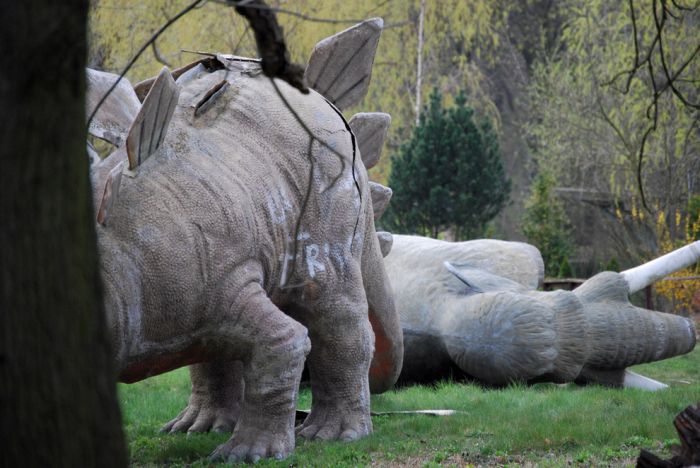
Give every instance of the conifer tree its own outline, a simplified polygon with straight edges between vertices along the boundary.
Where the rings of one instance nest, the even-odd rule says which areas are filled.
[[[469,238],[482,235],[487,222],[494,218],[506,202],[510,188],[510,181],[506,178],[497,137],[491,125],[487,121],[475,122],[473,109],[467,105],[467,97],[461,92],[455,97],[455,105],[449,109],[442,106],[442,94],[435,88],[430,96],[428,105],[421,114],[419,123],[414,129],[410,138],[392,159],[392,171],[388,182],[394,193],[388,212],[383,219],[387,228],[398,233],[415,233],[434,237],[448,229],[453,229],[455,239]]]
[[[561,201],[555,197],[552,192],[556,182],[553,176],[545,171],[539,173],[533,182],[531,194],[525,203],[525,210],[522,220],[522,231],[530,243],[534,244],[540,251],[543,257],[545,265],[545,273],[551,276],[568,277],[573,275],[568,260],[572,247],[570,239],[569,221]]]

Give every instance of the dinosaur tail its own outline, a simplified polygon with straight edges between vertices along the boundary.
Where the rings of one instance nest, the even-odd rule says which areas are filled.
[[[362,260],[362,276],[368,304],[368,313],[375,337],[375,350],[369,373],[370,392],[375,393],[381,393],[390,389],[398,379],[403,364],[403,334],[398,313],[395,306],[391,286],[384,267],[379,241],[375,234],[374,229],[367,229]],[[374,223],[370,217],[369,223]]]
[[[589,347],[585,366],[597,369],[623,369],[632,365],[660,360],[690,352],[694,348],[696,340],[695,329],[692,321],[681,316],[647,310],[630,304],[628,298],[628,283],[624,276],[616,273],[605,272],[591,278],[574,292],[582,303],[585,315],[586,335]]]

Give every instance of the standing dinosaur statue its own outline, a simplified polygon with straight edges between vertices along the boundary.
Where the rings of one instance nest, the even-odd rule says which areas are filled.
[[[630,304],[628,296],[671,273],[700,261],[700,242],[696,242],[641,266],[620,273],[604,272],[589,279],[574,291],[536,291],[544,276],[543,262],[538,250],[528,244],[490,240],[481,240],[453,243],[413,236],[393,235],[391,251],[385,260],[404,334],[404,361],[399,383],[426,383],[450,377],[475,379],[486,384],[503,385],[513,381],[532,382],[592,382],[612,386],[633,387],[656,390],[667,386],[627,370],[628,366],[664,359],[691,351],[696,342],[694,322],[681,316],[647,310]]]
[[[90,124],[91,133],[119,146],[113,154],[92,166],[106,302],[121,381],[131,382],[191,363],[192,395],[186,408],[163,428],[168,431],[234,430],[232,438],[214,451],[214,457],[234,461],[287,456],[294,447],[294,412],[300,372],[307,352],[314,406],[297,433],[303,437],[350,440],[370,433],[369,391],[381,392],[393,386],[403,363],[402,381],[428,381],[456,374],[491,383],[583,380],[656,389],[662,384],[625,371],[626,366],[687,352],[695,345],[694,328],[686,319],[633,307],[626,296],[688,262],[688,253],[698,256],[698,245],[621,274],[603,273],[573,292],[535,292],[544,272],[538,251],[525,244],[488,241],[450,244],[432,240],[374,232],[374,222],[387,206],[392,190],[367,181],[366,170],[377,162],[390,120],[388,114],[362,113],[345,122],[339,110],[354,104],[365,94],[382,21],[370,20],[320,42],[309,60],[305,79],[315,91],[305,97],[282,83],[262,78],[258,61],[215,54],[132,87],[123,81]],[[91,71],[89,105],[93,105],[116,76]],[[383,254],[394,291],[393,296],[380,258]],[[402,317],[399,324],[394,298]]]
[[[374,227],[370,188],[361,160],[362,150],[340,110],[357,103],[366,93],[383,20],[373,18],[317,44],[306,71],[306,79],[317,91],[304,95],[283,82],[262,76],[259,60],[213,54],[172,72],[165,69],[155,78],[132,86],[123,78],[90,120],[89,132],[118,146],[104,161],[93,156],[92,177],[105,303],[120,381],[132,382],[190,364],[194,393],[186,410],[168,427],[172,430],[215,428],[227,425],[234,431],[231,439],[217,448],[212,457],[230,461],[288,457],[295,445],[294,421],[298,384],[306,357],[310,372],[314,406],[298,434],[310,438],[352,440],[371,433],[369,373],[374,373],[373,391],[382,391],[393,386],[402,364],[402,336]],[[118,77],[89,70],[88,115]],[[204,389],[226,387],[226,400]]]

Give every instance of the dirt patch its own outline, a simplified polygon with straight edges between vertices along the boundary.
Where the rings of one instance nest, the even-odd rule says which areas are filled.
[[[371,467],[385,467],[389,468],[446,466],[484,468],[511,466],[530,468],[542,466],[597,466],[634,467],[636,463],[636,457],[602,460],[594,457],[584,460],[578,460],[572,455],[553,452],[524,455],[489,456],[457,454],[453,454],[443,458],[439,455],[429,454],[404,457],[400,457],[394,460],[381,460],[381,454],[373,454]]]
[[[479,456],[475,457],[465,456],[461,454],[454,454],[443,458],[442,456],[433,454],[411,456],[394,460],[373,460],[371,466],[392,468],[409,467],[442,466],[451,466],[464,467],[468,466],[479,467],[501,467],[505,465],[512,464],[523,467],[534,467],[538,465],[533,462],[525,460],[523,456],[501,456],[483,457]]]

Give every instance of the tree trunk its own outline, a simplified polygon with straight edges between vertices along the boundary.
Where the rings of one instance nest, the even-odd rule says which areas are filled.
[[[674,425],[679,435],[681,445],[671,445],[671,451],[674,456],[669,460],[664,460],[658,457],[646,450],[642,449],[637,461],[637,467],[644,468],[670,468],[690,466],[698,466],[700,463],[700,403],[686,407],[682,412],[678,414],[674,420]]]
[[[0,416],[3,438],[2,466],[125,466],[127,461],[116,394],[114,369],[104,323],[85,141],[84,89],[85,85],[86,27],[88,0],[35,0],[0,2],[0,102],[3,107],[0,116],[0,298]]]
[[[422,58],[422,54],[424,39],[424,28],[425,6],[425,0],[421,0],[419,15],[418,35],[417,58],[417,66],[416,89],[416,103],[415,101],[416,126],[420,123],[421,99],[422,101],[421,92],[423,75]]]

